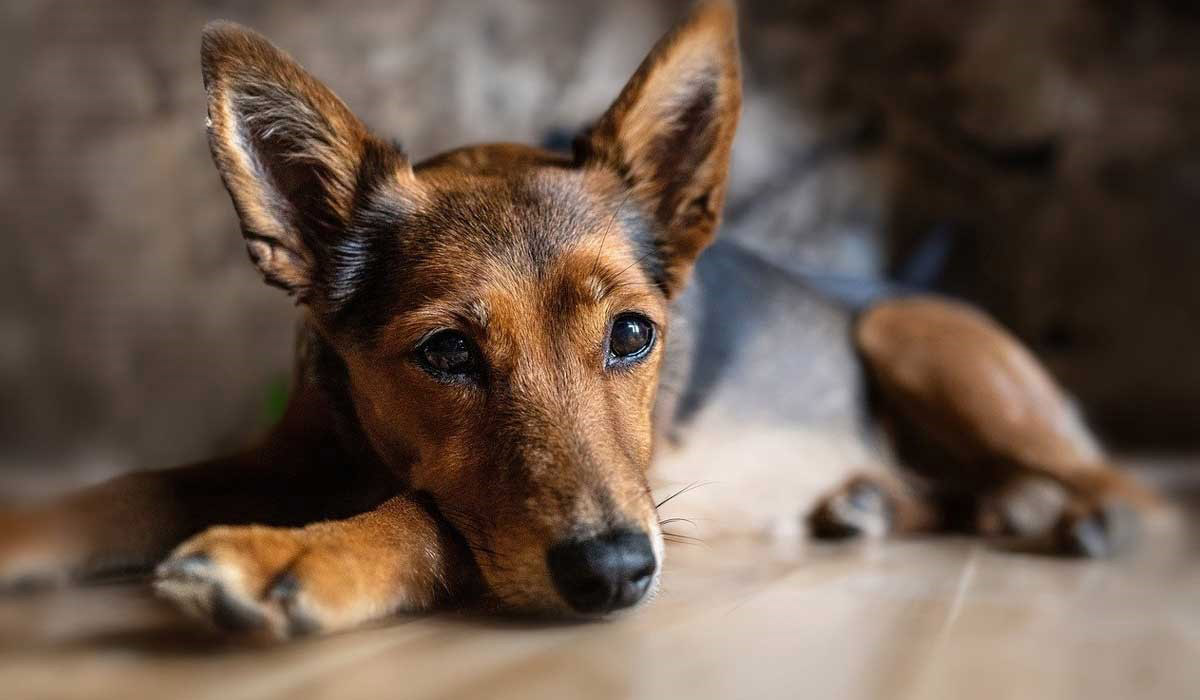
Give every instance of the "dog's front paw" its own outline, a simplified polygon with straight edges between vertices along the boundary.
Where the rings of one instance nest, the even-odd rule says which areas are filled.
[[[325,523],[298,530],[257,526],[213,528],[182,544],[156,571],[156,589],[186,612],[227,631],[284,639],[346,629],[421,601],[405,592],[392,555],[376,544],[355,535],[339,523]]]
[[[274,585],[285,576],[291,563],[300,555],[303,545],[300,531],[263,527],[215,527],[183,543],[157,568],[155,586],[158,592],[176,604],[185,612],[227,631],[244,632],[265,632],[277,637],[291,637],[295,631],[287,612],[273,593]]]

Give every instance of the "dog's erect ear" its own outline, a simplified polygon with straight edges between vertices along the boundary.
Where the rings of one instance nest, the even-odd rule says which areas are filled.
[[[250,256],[268,282],[296,294],[301,302],[312,303],[313,290],[334,273],[326,269],[336,256],[339,239],[349,220],[364,158],[383,152],[395,154],[397,175],[412,174],[400,155],[369,135],[365,127],[331,91],[302,69],[292,58],[253,31],[228,22],[212,22],[203,30],[202,67],[208,102],[208,134],[213,157],[238,212]]]
[[[730,151],[741,108],[741,87],[735,10],[730,2],[704,2],[656,45],[605,115],[577,141],[576,157],[582,164],[611,166],[625,178],[634,195],[659,226],[655,242],[665,278],[659,281],[669,296],[683,285],[697,256],[711,241],[718,225],[723,204]]]

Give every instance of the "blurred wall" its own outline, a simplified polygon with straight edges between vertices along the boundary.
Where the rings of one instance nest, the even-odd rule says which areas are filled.
[[[886,174],[881,182],[884,214],[880,236],[892,273],[899,272],[935,230],[950,238],[946,264],[934,278],[937,288],[981,303],[1024,339],[1068,386],[1110,440],[1148,447],[1200,442],[1200,275],[1200,3],[1184,0],[1048,0],[1041,2],[926,0],[749,2],[745,50],[761,87],[777,100],[801,106],[801,122],[849,114],[876,127]],[[799,246],[811,237],[805,226],[785,228]]]
[[[287,375],[294,312],[285,296],[262,285],[245,258],[232,209],[208,158],[198,57],[199,30],[207,20],[224,16],[255,27],[292,52],[380,133],[398,138],[417,159],[468,141],[539,141],[555,129],[574,129],[604,109],[660,32],[687,6],[676,1],[412,0],[381,2],[63,2],[28,0],[0,4],[0,394],[0,468],[10,475],[50,471],[89,479],[133,467],[164,466],[235,446],[266,421],[267,404]],[[730,198],[744,243],[797,267],[868,276],[898,265],[931,229],[953,231],[948,264],[935,278],[942,288],[983,302],[1035,347],[1113,436],[1157,440],[1190,435],[1200,413],[1200,365],[1193,358],[1200,336],[1200,236],[1193,230],[1200,205],[1200,20],[1192,2],[1067,0],[1017,4],[1005,0],[781,1],[742,2],[748,91]]]

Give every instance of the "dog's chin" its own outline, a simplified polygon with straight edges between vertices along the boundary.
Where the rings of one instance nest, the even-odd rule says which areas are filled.
[[[618,610],[599,613],[581,612],[574,609],[559,597],[556,592],[547,592],[545,597],[537,601],[512,599],[512,597],[495,594],[489,606],[488,613],[504,619],[552,624],[570,624],[616,620],[634,613],[640,608],[647,605],[656,598],[659,588],[659,575],[656,574],[646,594],[634,605]]]
[[[522,589],[516,590],[504,590],[493,587],[489,592],[488,613],[503,618],[524,621],[550,623],[567,623],[589,619],[589,616],[582,615],[569,606],[552,588],[541,590]]]

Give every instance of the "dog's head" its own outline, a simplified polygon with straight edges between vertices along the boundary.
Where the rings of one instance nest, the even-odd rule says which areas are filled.
[[[715,234],[723,202],[730,148],[741,105],[734,11],[727,3],[704,4],[656,46],[606,114],[577,140],[573,158],[513,145],[477,146],[454,151],[413,166],[399,148],[374,137],[336,96],[263,38],[234,24],[211,24],[204,34],[203,61],[212,154],[238,211],[251,258],[268,282],[293,293],[345,364],[357,419],[373,449],[416,489],[431,493],[440,510],[470,544],[492,594],[514,609],[605,612],[637,603],[654,585],[662,558],[661,533],[646,479],[652,448],[651,416],[668,332],[668,303],[685,282],[694,260]]]

